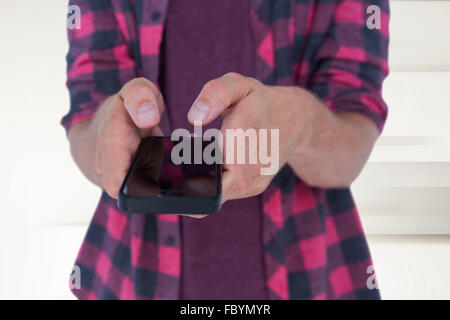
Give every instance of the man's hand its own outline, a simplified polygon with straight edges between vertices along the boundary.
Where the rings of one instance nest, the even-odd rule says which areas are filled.
[[[83,173],[93,182],[102,188],[113,198],[117,198],[120,186],[125,176],[131,160],[140,142],[141,138],[150,135],[163,135],[158,127],[164,107],[162,95],[155,85],[145,78],[138,78],[130,81],[121,89],[119,93],[110,97],[101,105],[92,118],[83,121],[74,126],[69,133],[72,155]]]
[[[222,133],[226,139],[226,129],[256,129],[279,129],[279,169],[288,163],[300,178],[312,186],[325,188],[346,187],[356,178],[366,162],[379,133],[372,121],[357,113],[333,113],[319,100],[307,91],[297,87],[267,86],[254,79],[234,73],[229,73],[206,84],[193,104],[188,114],[188,119],[192,124],[200,120],[204,126],[222,114],[223,118]],[[102,188],[113,198],[117,198],[118,191],[134,154],[142,137],[150,135],[163,135],[158,127],[164,107],[163,97],[155,85],[146,79],[140,78],[131,81],[122,88],[119,93],[108,98],[99,108],[93,117],[80,122],[70,130],[69,137],[72,154],[77,164],[88,179]],[[223,201],[249,197],[262,193],[270,183],[274,175],[262,175],[260,170],[263,166],[259,158],[256,164],[225,164],[222,185]],[[246,154],[258,152],[259,145],[253,150],[245,150]]]
[[[303,123],[308,121],[308,115],[294,98],[293,92],[299,89],[292,87],[282,87],[266,86],[254,79],[234,73],[228,73],[220,78],[208,82],[203,88],[188,114],[188,120],[192,123],[199,121],[204,125],[209,123],[219,116],[223,114],[223,123],[221,131],[226,142],[227,129],[255,129],[257,133],[259,129],[268,129],[269,136],[267,140],[270,144],[270,129],[279,129],[279,167],[283,166],[288,160],[291,154],[300,141]],[[261,168],[265,166],[258,158],[256,164],[237,164],[233,160],[234,164],[224,163],[224,169],[222,191],[223,201],[249,197],[257,195],[264,191],[271,181],[274,175],[261,175]],[[245,153],[258,154],[258,146],[253,150],[248,150],[250,143],[246,143]],[[224,155],[228,146],[224,143]],[[243,152],[243,149],[236,152]]]
[[[234,73],[230,73],[211,81],[206,84],[193,104],[188,114],[188,120],[193,124],[199,121],[205,126],[220,115],[224,116],[221,130],[226,142],[226,129],[269,129],[279,129],[279,169],[288,162],[298,176],[311,186],[328,188],[349,186],[362,169],[379,134],[375,125],[366,117],[356,113],[333,113],[321,101],[305,90],[297,87],[267,86],[254,79]],[[254,196],[260,194],[267,188],[274,175],[261,175],[261,163],[259,158],[257,164],[224,164],[223,185],[222,184],[223,201]],[[249,152],[258,153],[257,149]]]

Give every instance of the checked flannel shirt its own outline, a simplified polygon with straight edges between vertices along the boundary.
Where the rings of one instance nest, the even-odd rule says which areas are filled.
[[[387,0],[252,0],[252,10],[248,13],[255,43],[256,78],[269,85],[298,85],[314,92],[333,111],[353,111],[361,113],[373,120],[381,131],[387,115],[387,109],[381,95],[382,83],[388,72],[387,56],[388,42],[389,6]],[[378,299],[378,289],[369,289],[367,284],[372,263],[356,207],[349,189],[323,189],[308,187],[287,166],[282,168],[262,196],[264,265],[266,286],[270,299]],[[61,121],[67,131],[80,120],[90,117],[105,98],[116,93],[129,80],[136,77],[145,77],[154,82],[158,81],[160,47],[169,0],[75,0],[70,2],[81,9],[81,29],[68,30],[70,48],[67,58],[68,88],[70,92],[70,110]],[[179,218],[175,215],[135,215],[123,213],[117,209],[115,201],[103,193],[75,263],[81,269],[81,289],[72,289],[73,293],[81,299],[178,299],[179,293],[181,263]],[[365,25],[369,15],[367,9],[371,4],[381,7],[381,29],[370,29]],[[167,119],[162,118],[163,127]]]

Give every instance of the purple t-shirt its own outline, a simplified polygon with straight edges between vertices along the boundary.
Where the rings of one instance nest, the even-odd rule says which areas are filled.
[[[172,128],[186,128],[192,132],[193,127],[187,122],[187,112],[203,86],[208,81],[232,71],[248,76],[254,76],[254,50],[249,21],[249,1],[221,0],[177,0],[169,2],[168,15],[162,49],[160,82]],[[187,217],[181,217],[182,246],[181,299],[266,299],[264,270],[263,268],[260,197],[254,197],[246,199],[228,201],[218,213],[199,220]],[[222,120],[218,119],[204,129],[212,127],[219,128]]]

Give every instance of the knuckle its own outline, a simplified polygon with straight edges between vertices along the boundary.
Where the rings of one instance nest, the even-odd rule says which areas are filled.
[[[206,83],[203,88],[204,91],[207,92],[216,90],[216,89],[218,85],[218,80],[214,79],[215,80],[211,80]]]
[[[204,93],[209,97],[221,103],[226,104],[228,101],[228,93],[225,85],[219,80],[217,78],[206,83],[203,89]]]
[[[238,80],[242,78],[242,75],[238,74],[240,73],[233,72],[229,72],[227,73],[223,76],[232,80]]]
[[[248,81],[252,88],[256,88],[262,85],[262,82],[261,82],[257,79],[250,77],[246,77],[247,82]]]

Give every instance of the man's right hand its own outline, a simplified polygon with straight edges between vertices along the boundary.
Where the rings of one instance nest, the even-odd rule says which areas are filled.
[[[125,176],[130,163],[142,137],[153,135],[163,135],[158,127],[164,107],[163,97],[155,85],[145,78],[136,78],[126,83],[120,91],[103,102],[92,118],[80,122],[70,129],[69,136],[71,151],[76,163],[89,180],[102,188],[113,198],[117,198],[120,186]]]

